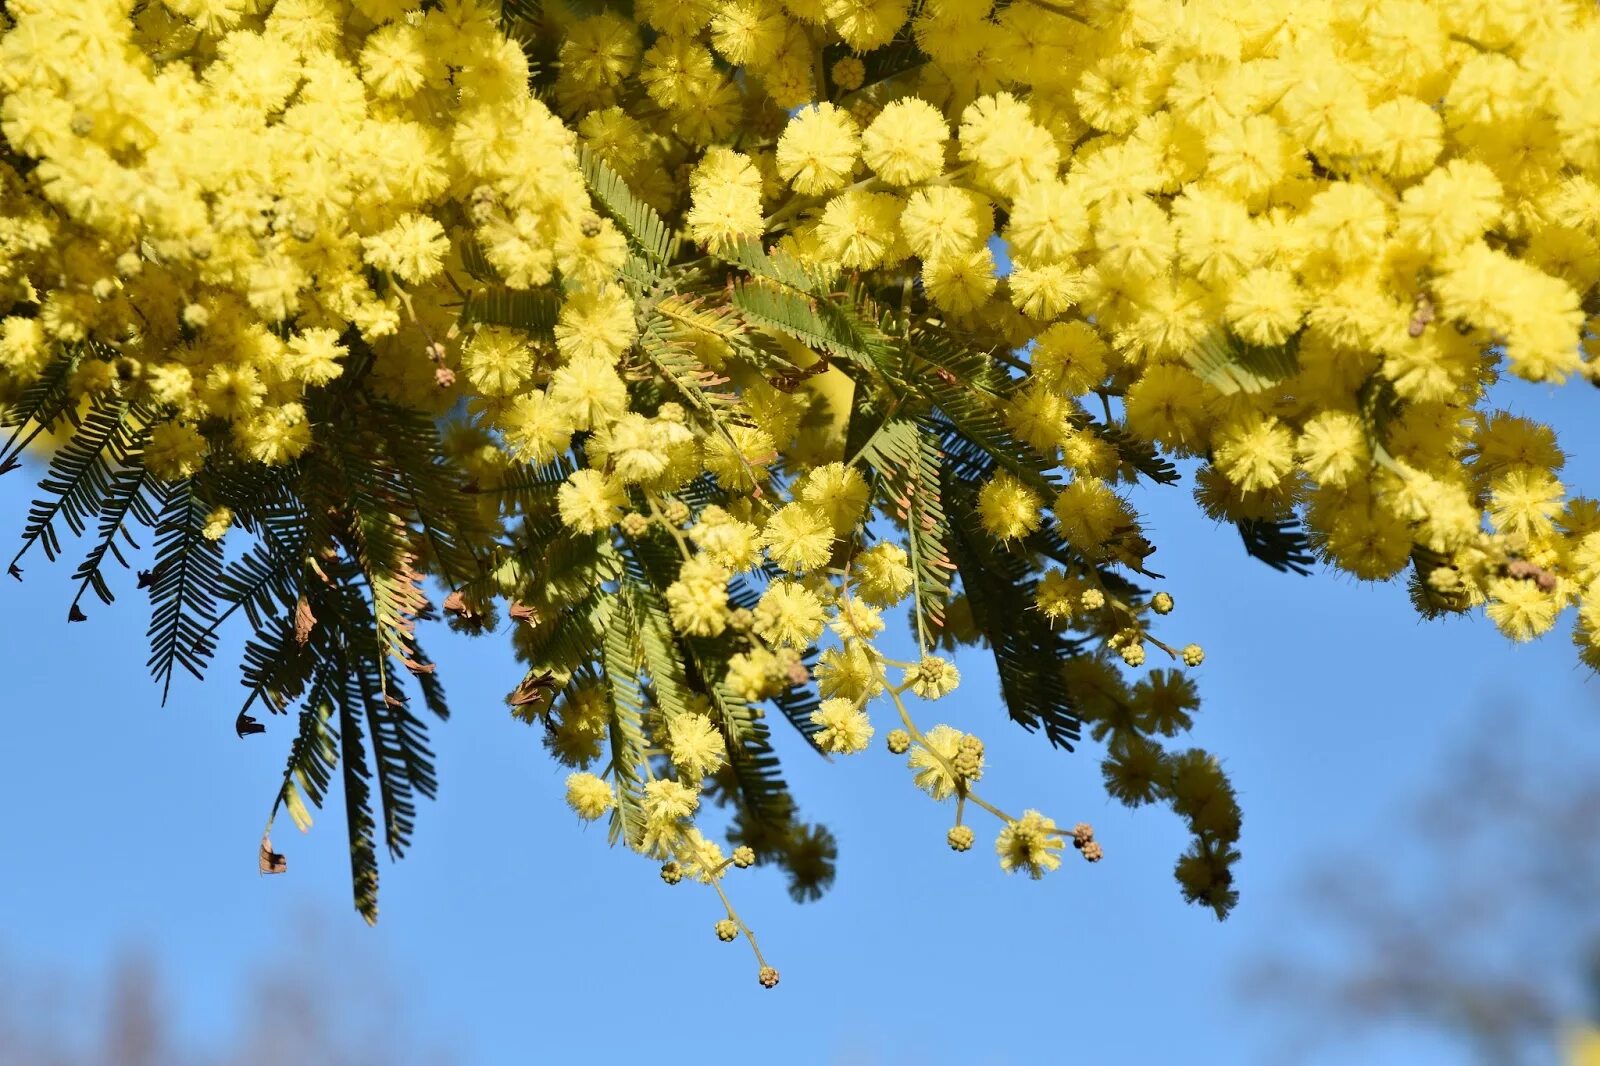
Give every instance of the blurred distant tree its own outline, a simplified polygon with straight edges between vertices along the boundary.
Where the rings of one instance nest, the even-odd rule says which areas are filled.
[[[284,955],[250,975],[243,985],[232,1028],[212,1046],[181,1038],[181,1014],[163,993],[156,958],[142,953],[128,955],[105,976],[103,994],[60,976],[0,967],[0,1066],[413,1066],[447,1066],[457,1059],[428,1047],[406,1020],[403,997],[378,974],[352,975],[363,967],[359,955],[333,949],[308,923],[292,938]]]
[[[1298,1024],[1296,1051],[1347,1043],[1382,1027],[1425,1028],[1458,1040],[1486,1065],[1550,1062],[1563,1045],[1570,1061],[1586,1063],[1571,1027],[1600,1019],[1595,977],[1600,970],[1600,786],[1595,761],[1561,745],[1533,739],[1512,715],[1496,716],[1493,729],[1479,728],[1403,818],[1366,836],[1361,850],[1332,857],[1310,873],[1304,898],[1311,945],[1299,940],[1283,944],[1248,975],[1247,994],[1287,1005]]]

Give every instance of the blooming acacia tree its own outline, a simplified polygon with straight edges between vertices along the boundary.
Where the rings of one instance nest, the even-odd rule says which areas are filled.
[[[1108,791],[1126,804],[1168,803],[1194,834],[1175,871],[1185,897],[1227,914],[1241,813],[1214,757],[1184,745],[1203,652],[1157,625],[1173,609],[1123,485],[1179,480],[1172,457],[1199,458],[1195,499],[1269,566],[1305,572],[1316,561],[1371,581],[1408,574],[1417,610],[1430,616],[1482,608],[1514,640],[1542,634],[1575,602],[1579,656],[1600,666],[1600,504],[1566,497],[1552,430],[1489,408],[1485,389],[1503,371],[1540,382],[1594,376],[1585,349],[1600,271],[1599,13],[1589,3],[1493,0],[641,0],[628,4],[455,0],[10,0],[0,51],[0,390],[14,458],[38,433],[66,428],[16,555],[60,552],[60,527],[90,535],[68,619],[80,621],[133,527],[153,528],[151,666],[160,682],[207,665],[224,619],[247,617],[241,735],[263,728],[250,712],[290,713],[296,732],[275,803],[304,828],[340,773],[358,909],[375,919],[378,834],[398,857],[435,782],[421,713],[447,709],[415,623],[435,616],[476,632],[506,616],[526,671],[507,701],[569,767],[570,806],[661,866],[662,878],[706,883],[727,907],[718,936],[750,935],[724,894],[731,868],[776,862],[803,900],[832,878],[832,838],[802,820],[769,743],[776,717],[826,754],[855,755],[881,736],[934,801],[955,801],[949,846],[965,852],[988,815],[1002,867],[1041,877],[1074,848],[1098,860],[1093,831],[995,800],[979,737],[928,721],[960,683],[957,648],[981,646],[995,657],[1006,714],[1066,748],[1091,729]],[[909,624],[918,652],[897,662],[874,643],[888,625]],[[726,855],[707,809],[729,811]],[[283,868],[264,836],[263,869]]]

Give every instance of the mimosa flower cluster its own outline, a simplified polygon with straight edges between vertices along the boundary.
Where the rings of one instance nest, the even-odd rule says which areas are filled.
[[[1572,606],[1579,658],[1600,669],[1600,504],[1568,493],[1553,429],[1498,408],[1497,380],[1600,382],[1592,353],[1600,304],[1600,10],[1574,0],[638,0],[631,8],[458,0],[12,0],[0,48],[0,398],[22,441],[43,427],[79,426],[55,481],[105,467],[64,513],[102,515],[113,539],[149,485],[190,494],[200,542],[256,535],[267,562],[215,587],[260,626],[284,617],[281,653],[246,655],[246,685],[276,711],[306,699],[279,804],[300,817],[326,786],[306,752],[344,762],[347,799],[363,737],[335,711],[352,695],[317,679],[369,662],[378,723],[402,707],[389,672],[431,675],[413,640],[427,573],[449,588],[442,613],[469,630],[508,614],[528,673],[510,701],[565,767],[570,808],[681,880],[711,885],[726,911],[714,934],[756,942],[723,890],[729,871],[772,861],[806,899],[832,878],[833,838],[805,822],[776,772],[768,719],[785,718],[825,756],[899,759],[908,782],[954,810],[948,846],[972,849],[971,808],[989,813],[1000,867],[1042,878],[1073,849],[1099,862],[1093,829],[997,806],[977,716],[996,701],[962,686],[962,655],[992,653],[1009,717],[1065,747],[1090,732],[1109,794],[1128,805],[1165,803],[1194,836],[1175,873],[1186,899],[1229,910],[1241,810],[1216,756],[1169,743],[1191,727],[1202,646],[1162,635],[1175,599],[1160,588],[1130,486],[1179,478],[1169,458],[1192,461],[1195,501],[1274,566],[1408,580],[1424,616],[1482,609],[1514,641],[1542,635]],[[431,795],[432,774],[382,753],[413,735],[371,725],[393,852],[392,775]],[[716,808],[731,808],[730,853],[710,835]],[[368,657],[342,629],[357,615],[375,636]],[[158,602],[179,579],[166,563],[150,577]],[[432,498],[443,486],[467,501],[454,519]],[[394,435],[403,418],[420,419],[430,444]],[[762,985],[779,979],[756,950]]]

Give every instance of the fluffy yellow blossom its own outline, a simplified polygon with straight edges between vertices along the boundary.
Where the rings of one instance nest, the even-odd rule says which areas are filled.
[[[561,521],[578,533],[591,534],[600,532],[620,519],[626,499],[619,485],[601,471],[585,469],[576,471],[567,478],[557,494]]]
[[[1293,468],[1295,440],[1291,432],[1275,419],[1244,416],[1223,427],[1217,435],[1215,457],[1218,468],[1238,487],[1247,492],[1274,488]]]
[[[1053,508],[1058,526],[1064,538],[1091,558],[1102,558],[1108,541],[1135,525],[1134,516],[1125,503],[1100,479],[1080,477],[1071,482],[1058,495]]]
[[[964,733],[950,726],[939,723],[926,732],[922,742],[912,746],[907,765],[916,772],[914,778],[915,784],[929,794],[933,799],[942,801],[955,793],[956,783],[953,767]]]
[[[805,586],[789,581],[776,581],[769,585],[755,608],[754,630],[762,638],[780,647],[805,648],[821,635],[825,622],[823,604],[815,592]]]
[[[571,294],[564,303],[555,330],[557,348],[566,359],[600,358],[615,360],[633,341],[637,333],[633,303],[619,286],[608,286],[597,291]]]
[[[730,614],[727,597],[728,570],[703,554],[685,562],[676,581],[668,585],[664,593],[673,626],[686,636],[715,637],[721,635],[728,625]]]
[[[996,842],[996,848],[1002,868],[1009,874],[1024,869],[1032,879],[1042,878],[1045,873],[1059,868],[1061,861],[1059,854],[1064,845],[1064,838],[1052,820],[1042,815],[1038,810],[1026,810],[1020,819],[1009,822],[1002,830]]]
[[[818,727],[815,738],[819,746],[825,751],[835,754],[853,754],[866,750],[874,733],[866,714],[853,700],[832,698],[823,700],[816,711],[811,714],[810,721]]]
[[[776,159],[778,173],[800,194],[815,195],[837,190],[847,183],[860,149],[860,133],[854,119],[828,102],[799,110],[789,122],[778,141]]]
[[[667,734],[667,746],[673,763],[688,780],[695,782],[719,769],[726,761],[727,751],[725,741],[706,716],[701,714],[684,714],[673,718],[669,724]]]
[[[391,273],[403,281],[416,283],[429,280],[440,272],[449,244],[442,225],[432,217],[411,213],[404,216],[392,226],[363,240],[364,259],[374,267]]]
[[[873,606],[886,607],[900,602],[910,593],[914,580],[905,550],[895,543],[884,541],[876,544],[857,555],[853,561],[856,591],[865,602]]]
[[[608,783],[593,774],[576,771],[568,776],[566,784],[566,801],[575,813],[584,821],[593,821],[603,816],[614,804],[615,800],[612,788]]]
[[[770,558],[779,566],[792,574],[823,567],[831,555],[835,533],[825,515],[818,509],[804,503],[792,503],[779,510],[766,524],[762,539]]]
[[[944,165],[945,145],[949,132],[944,117],[937,109],[921,99],[910,97],[890,102],[862,133],[862,156],[867,166],[888,184],[901,186],[919,183],[940,175]]]
[[[1037,494],[1030,488],[1011,475],[1002,473],[986,483],[980,491],[978,500],[979,516],[985,529],[1000,540],[1006,541],[1023,537],[1039,528],[1042,523],[1041,502]]]

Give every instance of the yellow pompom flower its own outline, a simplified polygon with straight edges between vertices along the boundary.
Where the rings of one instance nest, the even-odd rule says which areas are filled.
[[[808,504],[797,502],[784,506],[767,522],[763,535],[763,543],[771,560],[788,573],[799,573],[816,569],[826,564],[831,555],[835,532],[824,514]]]
[[[206,517],[202,529],[202,534],[207,540],[217,541],[221,540],[233,523],[234,513],[230,508],[224,506],[213,509]]]
[[[569,446],[575,427],[565,407],[550,398],[546,392],[535,389],[523,392],[498,418],[504,442],[512,456],[521,462],[536,464],[548,462]]]
[[[1002,196],[1015,197],[1030,184],[1055,177],[1060,161],[1059,147],[1048,131],[1034,121],[1027,105],[1007,92],[981,97],[967,107],[962,114],[959,134],[961,159],[975,164],[979,180]]]
[[[1564,602],[1562,598],[1540,588],[1537,582],[1506,577],[1490,580],[1487,591],[1489,598],[1484,611],[1504,635],[1515,641],[1526,642],[1548,631],[1554,624]]]
[[[727,596],[728,571],[708,557],[701,555],[686,561],[681,569],[677,580],[667,586],[664,595],[673,627],[685,636],[718,637],[727,629],[730,613]]]
[[[842,639],[869,640],[881,633],[885,624],[879,610],[854,597],[844,596],[835,605],[836,616],[829,624],[829,628]]]
[[[1503,208],[1503,189],[1493,171],[1481,163],[1457,159],[1431,172],[1421,181],[1404,191],[1398,211],[1397,237],[1441,265],[1452,255],[1476,240],[1499,219]]]
[[[386,271],[405,282],[416,283],[427,281],[441,272],[445,256],[449,250],[449,240],[442,225],[435,218],[415,213],[407,213],[391,226],[376,234],[362,239],[365,261],[376,269]]]
[[[1273,417],[1242,416],[1221,427],[1215,437],[1214,460],[1217,466],[1230,481],[1244,491],[1250,492],[1273,489],[1294,466],[1295,438],[1288,428]]]
[[[1074,267],[1060,263],[1037,266],[1021,261],[1014,260],[1006,281],[1013,305],[1031,319],[1047,323],[1071,309],[1081,297],[1084,288],[1080,273]]]
[[[778,173],[803,195],[818,195],[842,188],[848,181],[861,147],[859,129],[850,115],[827,102],[803,108],[791,118],[778,141],[776,159]]]
[[[950,186],[935,186],[912,191],[898,220],[906,242],[914,254],[926,259],[966,251],[985,245],[994,228],[993,210],[981,196],[968,190]]]
[[[281,465],[298,459],[311,445],[313,437],[303,406],[298,403],[290,403],[258,411],[243,419],[235,421],[232,427],[232,437],[238,450],[255,461],[270,465]]]
[[[864,53],[889,43],[906,20],[911,7],[911,0],[823,0],[823,10],[830,24],[853,50]]]
[[[727,751],[724,739],[705,715],[696,713],[675,716],[668,725],[667,746],[673,763],[684,777],[691,782],[697,782],[721,768],[726,762]]]
[[[1002,868],[1009,874],[1024,869],[1032,879],[1041,879],[1045,873],[1060,868],[1061,861],[1059,853],[1064,848],[1064,838],[1053,821],[1036,810],[1028,809],[1021,818],[1010,822],[1003,828],[997,839],[996,848]]]
[[[558,510],[563,523],[578,533],[591,534],[603,531],[620,519],[626,498],[620,486],[600,470],[581,469],[570,474],[557,493]]]
[[[1053,507],[1060,534],[1073,546],[1093,560],[1105,557],[1106,544],[1122,530],[1135,525],[1135,519],[1125,503],[1100,479],[1079,477],[1067,485],[1057,497]]]
[[[596,291],[571,293],[563,303],[555,328],[556,346],[566,359],[597,358],[615,360],[632,344],[638,333],[633,302],[620,286],[608,285]]]
[[[1343,486],[1368,467],[1370,459],[1365,432],[1358,417],[1351,411],[1329,411],[1318,414],[1306,422],[1295,447],[1303,469],[1316,481],[1329,486]]]
[[[1258,268],[1240,278],[1230,287],[1224,313],[1229,325],[1240,338],[1250,343],[1268,347],[1282,344],[1299,328],[1307,300],[1289,271],[1277,268]]]
[[[819,727],[814,738],[823,751],[835,754],[853,754],[866,750],[875,732],[866,713],[852,700],[838,698],[824,699],[810,717],[812,724]]]
[[[552,373],[547,395],[550,402],[565,413],[567,422],[573,430],[589,429],[607,425],[618,418],[627,410],[627,389],[610,358],[599,355],[578,357]]]
[[[864,515],[869,497],[869,487],[865,479],[855,467],[839,462],[833,462],[816,467],[808,473],[797,489],[799,498],[823,515],[837,535],[843,536],[855,528]]]
[[[869,269],[897,259],[898,222],[904,205],[899,198],[890,194],[872,193],[856,187],[830,199],[817,226],[816,235],[823,253],[846,268]]]
[[[905,679],[913,693],[923,699],[936,700],[955,690],[960,683],[960,674],[953,662],[937,656],[925,656],[907,670]]]
[[[583,821],[594,821],[601,817],[614,805],[615,797],[610,784],[593,774],[584,772],[576,772],[569,775],[566,781],[566,802]]]
[[[823,633],[825,615],[822,600],[810,589],[794,581],[774,581],[767,588],[755,607],[754,632],[777,647],[805,649]]]
[[[1546,535],[1553,527],[1554,517],[1560,512],[1564,495],[1564,487],[1553,475],[1542,469],[1524,468],[1509,471],[1494,481],[1487,513],[1495,528],[1502,533],[1532,539]]]
[[[152,426],[143,455],[144,466],[156,477],[164,480],[175,481],[191,476],[200,470],[209,451],[208,441],[194,427],[178,422],[162,422]]]
[[[286,347],[291,366],[290,372],[294,378],[308,385],[324,385],[339,377],[343,369],[341,361],[349,352],[339,341],[337,333],[329,328],[310,328],[289,339]]]
[[[942,802],[955,793],[956,781],[951,769],[958,752],[964,733],[948,725],[938,724],[927,731],[922,742],[912,745],[907,765],[915,772],[914,783],[934,799]]]
[[[823,652],[815,669],[815,676],[819,693],[825,698],[843,698],[853,702],[866,700],[882,692],[884,687],[882,678],[880,658],[870,645],[858,640],[852,641],[842,648],[829,648]]]
[[[1039,335],[1032,353],[1032,368],[1035,376],[1066,395],[1079,396],[1102,382],[1109,370],[1109,348],[1090,324],[1080,321],[1054,324]]]
[[[532,354],[524,336],[511,330],[490,327],[476,331],[462,348],[461,367],[475,388],[486,396],[507,398],[517,393],[533,373]]]
[[[646,783],[643,790],[642,805],[646,820],[655,823],[673,822],[691,816],[698,806],[699,795],[698,790],[671,779],[659,778]]]
[[[760,561],[760,532],[755,525],[728,516],[721,508],[713,506],[702,512],[696,525],[689,530],[689,537],[704,555],[731,573],[744,571],[755,567]],[[712,518],[707,512],[717,511],[718,517]]]
[[[927,102],[914,96],[889,102],[862,134],[862,157],[868,167],[887,183],[900,186],[916,184],[938,176],[943,168],[949,130],[943,115]]]
[[[962,252],[955,252],[926,259],[922,271],[923,289],[935,305],[953,315],[968,316],[983,306],[996,287],[995,266],[989,247],[979,247]]]
[[[978,493],[978,513],[984,529],[999,540],[1008,541],[1024,537],[1038,529],[1042,523],[1041,502],[1033,490],[1011,475],[1002,472],[987,482]]]
[[[442,80],[447,69],[429,47],[421,29],[407,23],[396,22],[379,28],[368,37],[359,57],[362,77],[374,94],[380,98],[405,99],[415,95],[430,82]]]
[[[720,249],[742,238],[759,236],[763,227],[761,197],[762,179],[749,157],[723,148],[713,148],[702,158],[690,179],[691,207],[685,218],[692,237],[715,249]]]
[[[892,542],[882,541],[859,553],[852,562],[856,591],[865,602],[874,606],[887,607],[897,604],[910,593],[915,577],[908,563],[908,557],[904,549]]]

